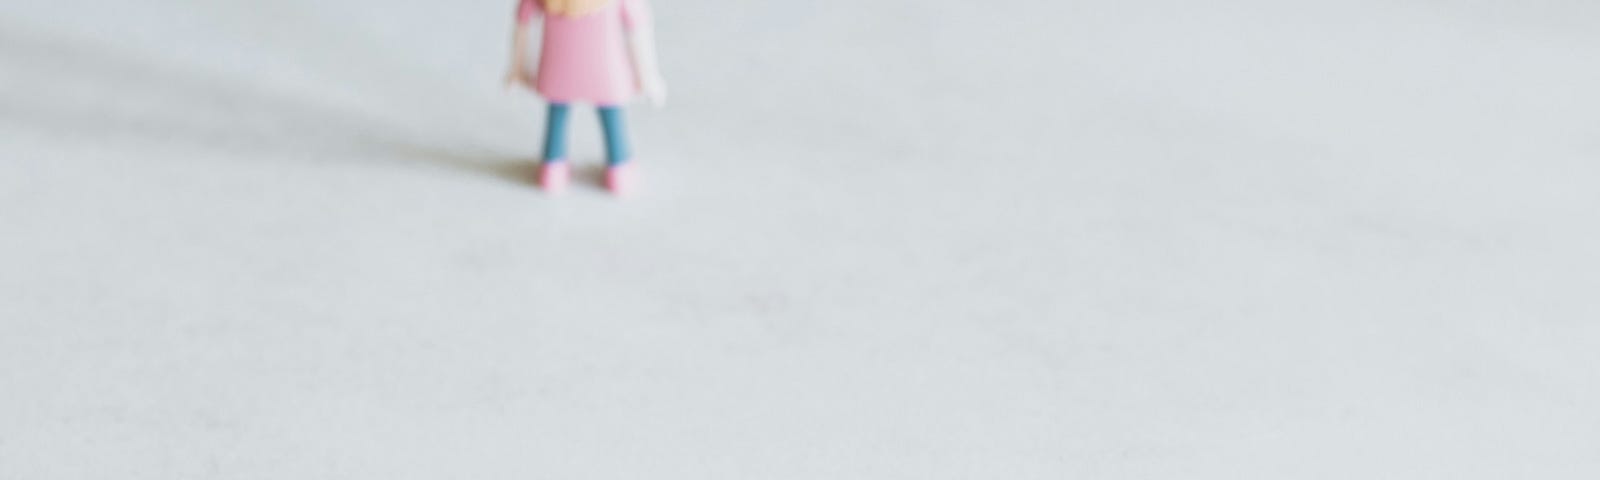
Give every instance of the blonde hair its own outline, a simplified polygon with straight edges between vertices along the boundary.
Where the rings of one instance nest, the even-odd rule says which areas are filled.
[[[595,12],[607,6],[612,2],[617,0],[540,0],[546,12],[550,14],[562,16],[579,16]]]

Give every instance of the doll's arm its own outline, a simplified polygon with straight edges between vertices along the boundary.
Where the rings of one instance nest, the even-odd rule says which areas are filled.
[[[636,79],[643,94],[657,107],[664,105],[667,95],[667,91],[664,79],[660,72],[651,16],[648,5],[644,0],[622,0],[624,9],[624,19],[627,26],[628,41]]]
[[[505,83],[508,88],[514,87],[525,82],[525,66],[530,27],[533,19],[541,13],[536,0],[521,0],[517,12],[512,41],[510,65],[505,77]]]
[[[649,28],[630,30],[629,38],[635,72],[641,89],[645,96],[656,106],[663,106],[666,100],[667,92],[664,78],[660,72],[653,32]]]

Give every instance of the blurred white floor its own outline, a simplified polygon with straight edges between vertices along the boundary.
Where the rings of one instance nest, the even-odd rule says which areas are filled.
[[[1586,1],[1005,1],[738,2],[656,0],[672,105],[629,112],[650,185],[642,199],[617,202],[591,187],[551,200],[526,182],[539,142],[540,104],[498,89],[512,0],[0,1],[0,6],[0,479],[887,479],[1594,478],[1600,475],[1600,127],[1600,4]],[[582,122],[574,143],[592,165],[600,155],[594,122]]]

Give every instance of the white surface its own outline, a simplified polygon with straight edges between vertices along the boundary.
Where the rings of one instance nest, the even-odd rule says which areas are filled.
[[[512,1],[1,1],[0,15],[0,479],[532,479],[1595,478],[1600,472],[1600,256],[1596,249],[1600,4],[1586,1],[987,1],[739,2],[658,0],[663,55],[675,97],[669,110],[632,113],[651,188],[640,200],[619,203],[590,187],[552,201],[525,182],[539,144],[539,103],[498,90]],[[592,165],[599,153],[594,122],[581,122],[574,144]]]

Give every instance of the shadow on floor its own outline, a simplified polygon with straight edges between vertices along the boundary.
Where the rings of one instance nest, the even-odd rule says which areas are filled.
[[[407,139],[438,137],[354,104],[343,104],[300,95],[263,81],[246,81],[122,53],[110,46],[60,38],[0,24],[0,71],[9,74],[0,79],[0,123],[39,134],[87,142],[122,142],[215,150],[222,154],[250,153],[329,162],[385,160],[416,161],[524,184],[532,182],[534,155],[521,156],[471,147],[461,148],[421,144]],[[472,141],[454,141],[458,144],[472,145]]]

